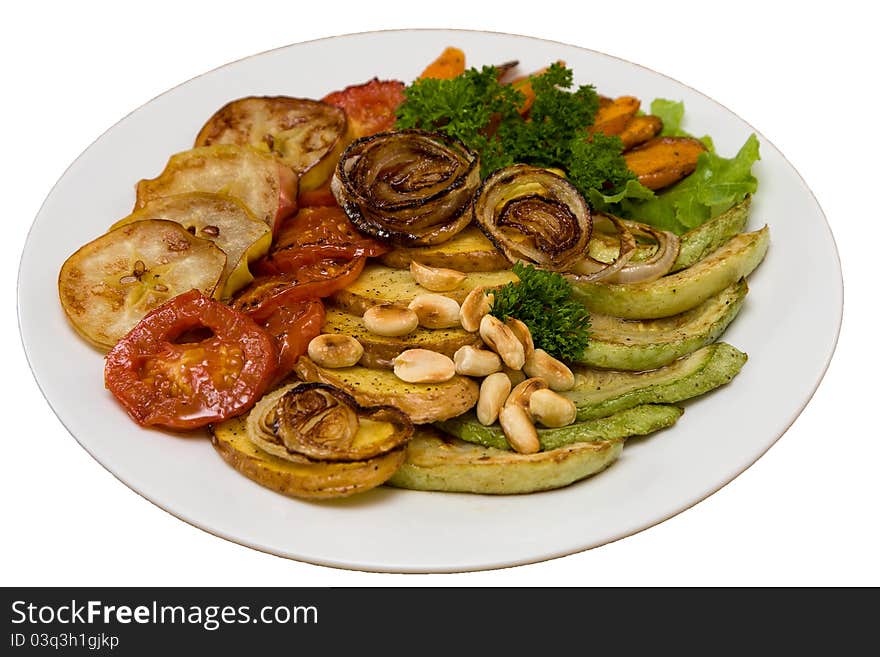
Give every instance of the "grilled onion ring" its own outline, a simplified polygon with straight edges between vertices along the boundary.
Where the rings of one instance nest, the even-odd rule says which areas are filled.
[[[680,244],[680,238],[673,233],[657,229],[648,225],[628,220],[623,220],[611,215],[597,213],[594,218],[596,222],[607,221],[614,225],[620,240],[620,249],[617,257],[612,263],[603,263],[586,254],[583,259],[575,264],[568,278],[581,282],[600,282],[622,284],[653,281],[667,274],[672,267],[678,255]],[[636,262],[631,262],[636,247],[635,234],[649,237],[657,242],[657,249],[649,258]]]
[[[282,387],[268,394],[253,408],[246,421],[247,436],[254,445],[268,453],[295,463],[313,463],[325,461],[358,461],[367,460],[389,452],[403,445],[411,438],[414,429],[409,417],[397,408],[389,406],[362,407],[349,393],[330,385],[322,383],[294,383]]]
[[[575,187],[564,178],[545,169],[521,164],[497,170],[485,180],[474,201],[475,219],[485,234],[511,262],[521,261],[554,271],[569,271],[575,263],[583,259],[592,232],[592,219],[589,207]]]
[[[470,202],[479,184],[479,157],[458,140],[440,134],[414,130],[382,133],[356,140],[343,153],[331,182],[331,189],[337,201],[358,229],[370,235],[399,246],[434,245],[450,239],[470,222]]]

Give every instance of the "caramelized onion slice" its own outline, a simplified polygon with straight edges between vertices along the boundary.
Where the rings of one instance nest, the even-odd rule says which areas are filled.
[[[521,261],[554,271],[567,271],[584,258],[592,229],[592,219],[589,207],[575,187],[563,177],[541,168],[520,164],[498,170],[485,180],[474,201],[474,216],[482,231],[511,262]]]
[[[331,189],[337,201],[355,225],[363,232],[399,246],[432,245],[448,240],[470,222],[470,202],[479,184],[479,157],[457,140],[439,134],[415,130],[404,130],[365,137],[352,143],[342,155],[331,182]]]
[[[307,463],[318,461],[361,461],[387,453],[406,443],[412,436],[413,426],[406,414],[396,408],[388,406],[362,407],[348,393],[331,385],[320,383],[296,383],[281,388],[265,396],[247,418],[248,438],[258,447],[269,453],[294,462]]]
[[[620,219],[611,215],[597,214],[595,218],[597,223],[606,221],[612,224],[618,232],[620,243],[620,249],[617,257],[610,263],[603,263],[587,255],[573,267],[573,274],[568,277],[579,282],[633,283],[657,280],[669,272],[677,258],[680,246],[680,240],[677,235],[668,231],[663,231],[642,223]],[[631,262],[636,246],[635,235],[649,238],[657,243],[657,247],[649,258],[636,262]]]

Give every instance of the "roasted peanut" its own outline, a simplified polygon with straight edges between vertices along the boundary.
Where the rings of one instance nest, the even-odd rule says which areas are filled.
[[[451,358],[440,353],[424,349],[409,349],[398,355],[393,361],[393,370],[396,376],[402,380],[411,383],[437,383],[447,381],[455,376],[455,365]]]
[[[402,308],[388,304],[384,304],[370,307],[363,315],[364,326],[370,331],[378,335],[394,337],[405,335],[413,331],[418,327],[419,319],[417,314],[410,309]]]
[[[463,328],[469,332],[477,332],[480,328],[480,323],[483,317],[488,314],[495,297],[492,293],[486,294],[484,286],[480,286],[473,289],[466,297],[462,303],[460,313],[460,321]]]
[[[486,377],[481,384],[478,402],[476,408],[477,421],[486,426],[492,425],[497,419],[501,409],[511,390],[511,381],[503,372],[497,372]]]
[[[500,357],[492,351],[477,348],[470,345],[465,345],[458,349],[454,354],[453,358],[457,373],[470,376],[483,377],[500,371],[502,367]]]
[[[522,369],[525,359],[524,348],[511,329],[494,316],[486,314],[480,321],[480,335],[486,345],[500,356],[505,365],[515,370]]]
[[[508,442],[515,451],[524,454],[531,454],[540,451],[540,444],[536,429],[526,409],[518,405],[504,406],[499,413],[499,422]]]
[[[543,389],[547,389],[547,384],[543,379],[537,378],[529,378],[514,386],[504,405],[509,406],[518,405],[528,409],[531,396],[535,392]]]
[[[523,346],[526,362],[529,358],[534,352],[535,348],[531,333],[527,325],[519,319],[509,317],[504,323],[514,334]]]
[[[455,327],[459,325],[460,308],[458,303],[453,299],[437,294],[419,294],[411,301],[408,308],[417,315],[419,324],[425,328],[436,329]]]
[[[419,285],[429,290],[436,292],[444,292],[453,290],[459,287],[466,277],[466,274],[452,269],[431,267],[412,260],[410,264],[410,271],[413,277]]]
[[[569,390],[574,387],[575,380],[573,372],[563,363],[552,356],[542,349],[536,349],[531,356],[526,358],[523,370],[529,377],[539,377],[544,379],[551,390],[558,391]]]
[[[570,400],[549,389],[534,390],[530,396],[528,406],[529,412],[534,420],[547,427],[562,427],[573,423],[577,415],[576,405]]]
[[[322,334],[312,339],[308,345],[307,351],[309,358],[321,367],[330,368],[338,368],[354,366],[363,355],[363,347],[356,339],[348,335],[336,334]]]

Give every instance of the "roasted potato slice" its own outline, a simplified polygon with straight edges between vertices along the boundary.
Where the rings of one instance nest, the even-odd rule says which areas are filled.
[[[640,99],[630,96],[623,96],[610,101],[603,99],[595,116],[593,124],[590,128],[590,133],[600,132],[607,135],[621,135],[629,121],[636,115],[640,106]]]
[[[361,366],[333,369],[321,368],[304,355],[298,360],[294,371],[300,379],[311,382],[316,381],[326,383],[342,389],[350,394],[363,406],[392,405],[406,413],[414,424],[423,424],[448,419],[464,413],[476,404],[479,394],[479,388],[476,382],[470,378],[456,375],[450,380],[440,383],[408,383],[401,380],[390,370],[369,369]]]
[[[625,125],[623,129],[619,134],[625,150],[645,142],[651,139],[660,133],[663,127],[663,122],[659,117],[652,115],[640,115],[631,117]]]
[[[268,252],[272,237],[269,227],[257,218],[238,200],[228,196],[199,192],[178,195],[154,199],[144,207],[114,224],[110,230],[138,221],[153,219],[169,220],[180,224],[192,234],[214,242],[227,256],[227,262],[220,284],[217,288],[217,297],[227,299],[254,279],[247,265]]]
[[[420,490],[493,494],[518,494],[560,488],[604,470],[619,457],[624,443],[623,439],[581,442],[556,449],[527,455],[473,444],[452,437],[430,427],[420,427],[406,450],[406,460],[388,481],[392,486]]]
[[[425,293],[425,289],[416,282],[409,270],[395,269],[378,264],[371,263],[366,266],[358,279],[344,289],[337,292],[331,297],[333,304],[346,312],[360,316],[370,307],[381,304],[392,304],[405,307],[418,295]],[[462,284],[454,290],[440,293],[461,303],[473,288],[481,286],[489,288],[498,287],[518,279],[510,269],[500,271],[470,273]]]
[[[458,349],[465,345],[480,346],[482,342],[478,333],[470,333],[460,328],[434,329],[417,328],[414,332],[398,337],[379,335],[368,330],[359,316],[349,314],[335,308],[327,308],[322,333],[335,333],[352,336],[362,345],[364,352],[359,362],[364,367],[392,369],[392,360],[405,350],[415,348],[426,349],[443,354],[451,358]]]
[[[390,267],[407,270],[413,260],[427,266],[448,268],[464,272],[487,272],[507,269],[512,265],[507,259],[475,225],[465,229],[446,242],[436,245],[420,247],[398,247],[380,257],[381,262]]]
[[[277,231],[281,221],[295,211],[298,181],[295,173],[275,157],[248,146],[239,146],[231,144],[222,144],[213,146],[197,148],[172,155],[162,173],[157,178],[141,180],[137,185],[136,211],[155,199],[189,192],[205,192],[226,194],[239,200],[258,218]]]
[[[636,174],[640,183],[653,190],[661,189],[677,182],[694,171],[700,154],[706,151],[705,145],[697,139],[688,137],[656,137],[624,153],[624,159],[629,169]]]
[[[227,257],[213,242],[193,235],[176,222],[161,220],[144,220],[125,225],[111,231],[82,247],[67,259],[61,269],[58,282],[61,304],[72,325],[86,339],[100,348],[110,348],[149,312],[171,298],[194,288],[209,296],[213,294],[224,273]]]
[[[211,427],[213,445],[222,458],[240,473],[259,484],[276,492],[293,497],[320,499],[344,497],[367,491],[385,482],[400,466],[405,458],[405,447],[401,447],[377,457],[361,461],[296,463],[270,454],[260,449],[248,439],[244,416],[240,416]]]
[[[282,96],[268,97],[252,97],[231,101],[215,113],[202,128],[195,141],[195,147],[223,144],[250,145],[276,155],[300,177],[299,184],[302,191],[315,189],[328,180],[346,143],[347,124],[345,112],[338,107],[314,100]]]

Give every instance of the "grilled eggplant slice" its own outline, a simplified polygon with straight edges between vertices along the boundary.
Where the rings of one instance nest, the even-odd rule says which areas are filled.
[[[766,226],[759,231],[739,234],[691,267],[651,282],[625,284],[573,283],[574,297],[578,299],[592,312],[628,319],[649,319],[673,316],[694,308],[733,283],[750,274],[762,262],[769,246],[769,230]]]
[[[160,175],[153,179],[141,180],[137,185],[137,197],[135,209],[140,209],[154,199],[194,191],[225,194],[237,198],[258,218],[277,231],[281,221],[295,211],[298,179],[295,173],[275,157],[248,146],[243,147],[231,144],[222,144],[213,146],[197,148],[173,155]]]
[[[402,464],[406,455],[405,447],[400,447],[382,455],[362,461],[338,462],[317,461],[306,463],[296,463],[271,454],[259,448],[249,439],[244,417],[240,416],[211,427],[213,446],[223,459],[240,473],[259,484],[274,491],[291,497],[321,499],[344,497],[367,491],[384,483]]]
[[[294,372],[302,381],[327,383],[350,393],[362,406],[391,405],[406,413],[414,424],[423,424],[448,419],[464,413],[476,404],[479,394],[478,384],[470,378],[456,375],[450,380],[440,383],[407,383],[398,378],[392,371],[373,369],[358,366],[346,368],[330,369],[320,367],[304,355],[298,360]]]
[[[592,314],[590,341],[579,362],[589,367],[617,370],[640,371],[659,368],[712,343],[720,337],[739,312],[748,291],[746,280],[741,280],[689,311],[672,317],[647,320],[626,320],[604,315]]]
[[[124,225],[111,231],[82,247],[65,261],[59,275],[58,286],[62,307],[75,329],[86,339],[98,347],[109,349],[150,311],[177,295],[195,288],[208,297],[213,294],[225,272],[227,257],[212,241],[194,236],[178,223],[164,220],[146,220]]]
[[[673,425],[683,413],[682,409],[675,406],[660,404],[635,405],[606,416],[594,418],[557,428],[538,428],[537,432],[542,450],[548,451],[577,443],[605,440],[615,440],[650,434]],[[489,426],[482,425],[473,413],[469,413],[437,424],[441,430],[465,441],[496,449],[507,450],[511,448],[501,428],[497,423]]]
[[[299,176],[300,191],[316,189],[328,180],[346,144],[347,122],[345,112],[338,107],[314,100],[282,96],[266,97],[251,96],[230,102],[215,113],[202,128],[195,141],[195,147],[223,144],[249,145],[276,155]]]
[[[382,336],[368,331],[360,317],[346,313],[336,308],[327,308],[322,333],[337,333],[353,337],[362,345],[364,352],[358,364],[366,367],[392,369],[392,360],[405,350],[414,348],[425,349],[443,354],[451,358],[457,350],[463,346],[481,346],[482,342],[478,333],[471,333],[459,328],[437,329],[418,328],[412,332],[400,337]]]
[[[111,230],[134,222],[150,219],[159,219],[177,222],[195,236],[213,241],[227,256],[226,267],[217,290],[220,299],[229,299],[237,291],[253,280],[248,264],[268,253],[271,242],[271,231],[265,223],[259,220],[239,201],[231,197],[211,193],[195,192],[154,199],[143,208],[112,225]]]
[[[604,470],[618,458],[623,448],[623,439],[581,442],[556,449],[527,455],[477,445],[463,441],[431,428],[418,428],[416,434],[406,450],[406,460],[386,483],[398,487],[418,490],[491,494],[520,494],[560,488]]]
[[[337,292],[331,297],[333,304],[346,312],[360,316],[370,307],[381,304],[390,304],[405,307],[418,295],[427,292],[415,280],[409,270],[396,269],[373,263],[366,265],[360,277],[353,283],[344,289]],[[460,286],[454,290],[440,293],[461,303],[470,291],[477,287],[494,288],[518,280],[515,274],[509,270],[470,273]]]

